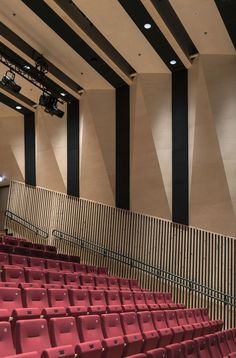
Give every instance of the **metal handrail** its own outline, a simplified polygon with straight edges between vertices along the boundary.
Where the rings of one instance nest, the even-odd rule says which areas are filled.
[[[32,224],[26,220],[14,213],[9,210],[5,210],[5,216],[21,225],[22,226],[33,232],[37,235],[42,237],[46,239],[49,237],[49,234],[45,231]]]
[[[161,268],[158,268],[140,261],[128,256],[123,254],[106,248],[100,245],[89,242],[84,239],[76,237],[67,233],[54,229],[52,232],[52,235],[57,238],[61,240],[63,239],[69,243],[75,244],[87,250],[95,252],[119,262],[129,265],[131,268],[135,268],[142,271],[152,275],[158,278],[163,278],[169,282],[194,292],[202,294],[215,300],[230,306],[236,308],[236,297],[229,295],[225,293],[203,285],[194,281],[177,275],[169,272]]]

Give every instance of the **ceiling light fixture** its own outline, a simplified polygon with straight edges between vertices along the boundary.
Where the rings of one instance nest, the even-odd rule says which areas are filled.
[[[0,175],[0,182],[1,184],[4,180],[5,179],[4,176]]]
[[[177,62],[176,60],[171,60],[170,63],[171,65],[175,65]]]
[[[46,108],[43,110],[47,113],[48,113],[53,116],[54,115],[55,115],[60,118],[62,118],[64,114],[64,112],[57,108],[58,99],[55,97],[46,93],[43,93],[40,97],[39,101],[39,105],[40,105]]]
[[[21,106],[17,105],[16,108],[17,110],[21,110],[23,108]]]
[[[1,80],[1,84],[6,87],[12,91],[16,93],[19,93],[21,89],[21,87],[20,86],[16,84],[15,79],[15,73],[10,70],[8,70]]]
[[[145,29],[149,29],[153,26],[149,23],[145,23],[144,26]]]
[[[25,65],[24,67],[25,69],[30,70],[30,66],[29,65]]]
[[[62,92],[59,94],[64,97],[65,95],[66,97],[66,94]]]

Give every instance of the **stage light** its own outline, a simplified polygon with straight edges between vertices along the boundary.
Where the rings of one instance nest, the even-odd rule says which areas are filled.
[[[16,93],[19,93],[21,89],[21,87],[20,86],[16,84],[15,79],[15,74],[11,71],[10,70],[6,72],[6,73],[3,77],[1,83],[4,86],[8,88],[12,91]]]
[[[43,110],[47,113],[48,113],[51,115],[55,115],[59,117],[60,118],[62,118],[64,114],[64,112],[57,108],[57,104],[58,100],[54,96],[44,93],[40,96],[39,102],[39,106],[40,105],[46,108]]]

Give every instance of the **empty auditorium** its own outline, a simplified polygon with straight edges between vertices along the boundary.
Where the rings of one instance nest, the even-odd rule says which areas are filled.
[[[236,0],[0,0],[0,358],[236,358]]]

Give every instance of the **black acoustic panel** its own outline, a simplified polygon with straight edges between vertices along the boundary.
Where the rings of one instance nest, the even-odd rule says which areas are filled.
[[[129,210],[130,206],[130,89],[128,85],[116,89],[116,206],[120,208]]]
[[[0,31],[1,35],[5,38],[16,47],[29,57],[33,59],[34,61],[38,58],[36,57],[43,56],[40,54],[33,48],[15,33],[10,29],[2,23],[0,23]],[[79,91],[83,88],[80,86],[70,78],[54,65],[51,62],[44,58],[48,65],[48,69],[51,74],[52,74],[62,82],[64,83],[70,88],[75,91]]]
[[[24,135],[25,157],[25,182],[27,185],[36,186],[36,168],[35,147],[35,113],[29,113],[24,115]]]
[[[79,148],[80,144],[79,139],[79,131],[80,125],[79,127],[80,120],[79,101],[75,100],[67,105],[67,193],[72,196],[79,197],[80,193],[79,178],[79,162],[80,152]]]
[[[100,57],[97,54],[84,40],[80,38],[78,34],[71,29],[44,1],[21,0],[24,2],[25,6],[26,5],[37,15],[54,31],[76,52],[86,61],[102,76],[115,88],[126,84],[124,80]]]
[[[151,0],[152,3],[155,7],[173,35],[180,46],[186,55],[187,56],[194,55],[192,54],[198,53],[198,51],[188,34],[173,8],[172,7],[169,1],[170,0],[159,1],[161,0]]]
[[[33,112],[28,109],[29,108],[24,107],[21,103],[17,102],[17,98],[14,100],[6,95],[2,93],[0,93],[0,103],[2,103],[16,111],[16,112],[20,113],[24,115],[26,114],[33,113]],[[21,106],[22,108],[20,110],[16,109],[16,106]]]
[[[187,69],[172,73],[172,218],[174,222],[186,225],[189,223],[189,202],[188,193],[189,189],[188,180],[188,76]]]
[[[173,49],[163,34],[155,23],[143,4],[142,4],[140,0],[132,1],[122,0],[118,0],[119,2],[140,30],[169,69],[173,72],[186,68],[182,62]],[[143,27],[145,23],[149,23],[153,26],[148,30]],[[178,62],[174,65],[171,65],[170,62],[172,60],[176,60]]]
[[[74,3],[70,0],[55,0],[58,5],[65,11],[82,30],[106,53],[108,57],[110,57],[115,64],[128,76],[136,71],[131,67],[129,63],[125,59],[112,45],[95,26],[90,21]]]
[[[217,6],[227,30],[235,48],[236,48],[236,1],[234,0],[215,0],[216,6]]]

